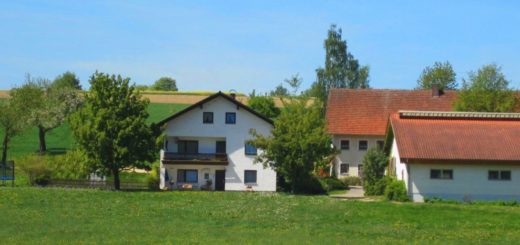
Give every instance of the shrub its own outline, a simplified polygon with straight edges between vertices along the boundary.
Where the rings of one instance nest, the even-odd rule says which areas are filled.
[[[331,177],[324,177],[326,178],[321,178],[319,179],[322,185],[326,191],[339,190],[345,190],[349,187],[346,184],[338,179]]]
[[[18,165],[20,169],[27,176],[30,185],[43,185],[41,186],[47,185],[50,180],[51,171],[47,168],[47,160],[45,157],[32,155],[24,157],[20,160]]]
[[[49,158],[47,162],[47,166],[51,172],[52,179],[86,179],[89,175],[92,172],[88,166],[86,157],[83,152],[77,150],[73,150],[66,153],[66,154],[53,157]]]
[[[160,185],[160,180],[159,176],[160,170],[160,166],[159,162],[154,162],[152,165],[152,167],[149,176],[147,176],[146,181],[147,184],[149,189],[154,190],[158,190]]]
[[[361,178],[357,176],[347,176],[349,177],[344,177],[340,179],[346,186],[361,186],[362,184]]]
[[[326,188],[322,182],[316,176],[312,175],[307,178],[308,179],[298,181],[293,192],[297,194],[326,194]]]
[[[387,157],[384,152],[375,148],[371,148],[365,155],[363,159],[363,184],[367,195],[384,195],[384,189],[386,186],[388,180],[384,180],[384,172],[387,165]]]
[[[392,178],[387,176],[385,176],[383,177],[372,184],[368,184],[365,180],[364,188],[366,197],[367,196],[371,196],[384,195],[385,191],[385,189],[387,186],[392,180]]]
[[[404,202],[405,201],[409,201],[409,197],[408,197],[404,181],[394,179],[390,179],[392,180],[388,183],[384,192],[385,196],[387,200]]]

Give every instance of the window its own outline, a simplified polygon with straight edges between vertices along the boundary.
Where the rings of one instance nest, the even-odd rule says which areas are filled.
[[[177,141],[178,153],[185,154],[197,154],[198,152],[198,141],[192,141],[182,140]]]
[[[449,179],[449,180],[453,179],[453,170],[449,169],[431,169],[430,172],[430,178],[433,179]]]
[[[213,124],[213,112],[203,112],[203,123],[206,124]]]
[[[364,165],[360,164],[358,166],[358,176],[363,176],[363,166]]]
[[[511,180],[511,171],[505,171],[492,170],[488,171],[488,180]]]
[[[244,173],[244,183],[256,183],[257,181],[257,171],[255,170],[245,170]]]
[[[236,124],[236,113],[232,112],[226,112],[225,117],[225,123],[228,124]]]
[[[198,181],[198,174],[197,170],[189,170],[179,169],[177,173],[177,182],[182,183],[197,183]]]
[[[368,148],[368,141],[364,140],[360,140],[359,143],[359,150],[362,151],[366,151]]]
[[[378,140],[377,143],[377,147],[379,150],[383,150],[384,146],[384,141],[380,140]]]
[[[341,140],[340,143],[340,148],[343,150],[349,150],[350,146],[350,144],[349,140]]]
[[[349,168],[349,164],[343,163],[341,164],[340,165],[340,174],[348,174]]]
[[[205,180],[209,180],[209,173],[204,173],[204,178]]]
[[[248,155],[257,155],[257,148],[250,144],[246,143],[245,146],[245,154]]]

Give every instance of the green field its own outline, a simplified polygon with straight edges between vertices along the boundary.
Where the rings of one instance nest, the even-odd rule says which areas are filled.
[[[8,158],[11,159],[20,157],[37,151],[39,147],[38,133],[36,127],[31,127],[22,134],[14,138],[9,146]],[[50,153],[62,153],[65,151],[74,147],[74,138],[70,130],[70,128],[67,123],[49,132],[46,137],[47,147]],[[166,104],[154,103],[149,105],[148,111],[150,115],[148,122],[157,122],[188,106],[184,104]],[[0,130],[0,137],[2,134]]]
[[[512,207],[453,204],[415,204],[411,203],[397,204],[386,202],[362,202],[337,200],[324,196],[295,196],[273,193],[220,192],[121,192],[90,190],[75,190],[44,188],[5,188],[0,188],[0,235],[3,244],[66,244],[89,243],[148,244],[173,243],[177,244],[194,243],[252,243],[327,244],[364,243],[472,244],[479,243],[496,244],[500,243],[513,244],[520,240],[520,207]]]

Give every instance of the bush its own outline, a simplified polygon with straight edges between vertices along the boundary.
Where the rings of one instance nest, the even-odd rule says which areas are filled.
[[[387,176],[385,176],[380,179],[375,182],[376,183],[370,184],[365,181],[364,188],[366,197],[367,196],[375,196],[382,195],[385,193],[385,189],[392,180],[392,178]]]
[[[155,162],[152,164],[152,168],[149,175],[146,179],[146,183],[147,183],[149,189],[154,190],[158,190],[160,185],[160,180],[159,176],[160,170],[160,166],[159,162]]]
[[[32,155],[23,158],[20,160],[18,165],[20,169],[28,178],[30,185],[39,185],[44,186],[48,184],[51,176],[51,172],[47,166],[47,160],[45,157]]]
[[[310,176],[305,180],[301,180],[296,183],[296,185],[293,191],[297,194],[326,194],[326,188],[318,178],[318,177],[314,176]]]
[[[387,200],[404,202],[405,201],[409,201],[409,197],[408,197],[404,181],[393,179],[391,179],[391,180],[386,187],[384,193]]]
[[[338,179],[331,177],[324,177],[326,178],[321,178],[319,179],[322,185],[327,192],[329,191],[336,190],[344,190],[348,189],[348,186],[343,182]]]
[[[86,157],[83,152],[77,150],[73,150],[66,153],[66,154],[53,157],[50,157],[47,162],[47,166],[51,172],[51,179],[86,179],[89,175],[92,172],[88,166]]]
[[[344,177],[340,179],[346,186],[361,186],[362,184],[361,178],[357,176],[347,176],[349,177]]]

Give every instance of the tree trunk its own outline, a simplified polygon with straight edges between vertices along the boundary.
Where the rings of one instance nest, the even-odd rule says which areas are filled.
[[[112,169],[112,173],[114,178],[114,187],[116,190],[120,190],[120,181],[119,170],[117,169]]]
[[[1,163],[6,163],[7,159],[7,155],[8,143],[9,139],[8,141],[8,136],[6,133],[4,136],[2,147],[2,154]]]
[[[42,153],[46,152],[47,149],[46,148],[45,133],[46,135],[45,129],[42,127],[40,126],[38,127],[39,131],[39,141],[40,145],[39,149],[40,153]]]

